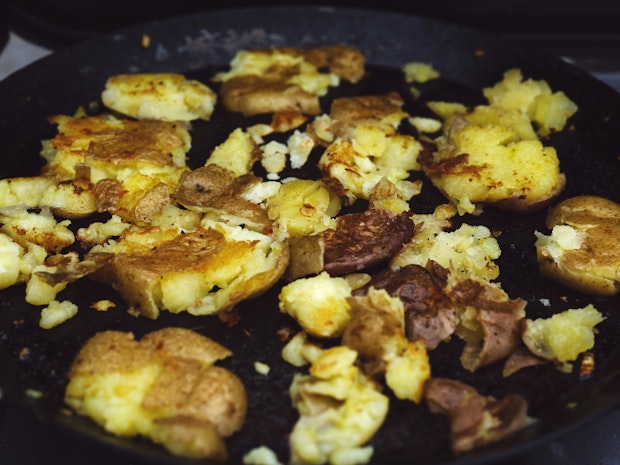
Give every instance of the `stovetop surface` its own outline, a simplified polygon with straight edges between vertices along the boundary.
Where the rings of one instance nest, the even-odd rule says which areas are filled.
[[[21,465],[47,464],[132,465],[145,465],[149,463],[138,458],[127,459],[127,456],[112,448],[89,440],[79,441],[53,425],[43,424],[28,411],[3,401],[0,391],[0,464]],[[620,408],[606,415],[530,450],[525,454],[508,462],[503,461],[501,465],[620,465]],[[541,33],[539,27],[526,30],[516,30],[512,28],[505,36],[551,52],[564,58],[620,91],[620,35],[603,29],[577,33],[565,30]],[[48,40],[36,40],[36,36],[16,32],[0,22],[4,30],[0,31],[0,79],[63,46]]]

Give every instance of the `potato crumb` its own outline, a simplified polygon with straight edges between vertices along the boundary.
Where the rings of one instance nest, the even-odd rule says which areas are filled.
[[[407,83],[417,82],[422,83],[426,82],[430,80],[439,78],[440,74],[431,64],[418,62],[409,62],[403,67],[403,71],[405,75],[405,79]]]
[[[94,302],[90,307],[98,311],[103,311],[103,312],[107,311],[111,308],[117,307],[115,303],[109,300],[101,300]]]
[[[255,362],[254,363],[254,368],[257,373],[264,375],[268,375],[270,371],[270,366],[262,362],[257,361]]]
[[[253,449],[249,452],[243,456],[243,463],[247,465],[281,465],[283,464],[279,461],[275,452],[266,446],[260,446]]]
[[[39,326],[44,329],[50,329],[61,324],[76,315],[78,311],[78,306],[69,301],[63,301],[61,302],[53,300],[48,306],[41,311],[41,315],[39,323]]]
[[[149,47],[151,43],[151,39],[150,35],[146,34],[143,34],[141,38],[141,46],[146,49],[149,48]]]
[[[414,126],[419,132],[424,133],[432,133],[436,132],[440,130],[442,126],[442,122],[438,120],[433,118],[421,117],[410,117],[408,120],[412,126]]]

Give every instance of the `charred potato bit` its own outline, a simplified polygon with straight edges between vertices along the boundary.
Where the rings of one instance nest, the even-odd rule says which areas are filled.
[[[352,213],[338,216],[336,228],[325,231],[324,270],[333,275],[342,275],[360,271],[367,268],[386,262],[413,236],[413,224],[408,213],[395,214],[386,210],[368,210],[358,214]]]
[[[450,420],[450,434],[451,446],[454,453],[459,454],[502,439],[508,437],[528,424],[527,403],[523,397],[517,394],[510,394],[499,400],[489,396],[484,396],[477,392],[475,388],[457,381],[443,378],[432,378],[427,385],[425,397],[431,411],[449,416]]]

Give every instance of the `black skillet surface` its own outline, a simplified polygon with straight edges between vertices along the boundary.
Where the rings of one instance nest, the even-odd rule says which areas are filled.
[[[40,140],[54,136],[55,129],[45,121],[53,113],[71,114],[81,105],[95,110],[106,78],[116,73],[175,71],[206,80],[215,68],[225,67],[237,49],[273,45],[309,46],[344,42],[361,48],[370,64],[369,78],[357,86],[345,87],[341,92],[370,93],[394,89],[399,68],[408,61],[432,62],[443,78],[422,87],[422,99],[481,101],[480,89],[499,81],[505,69],[520,67],[526,77],[546,80],[554,90],[562,90],[579,105],[579,111],[571,120],[571,130],[552,136],[548,142],[557,148],[568,182],[563,197],[591,193],[620,201],[617,137],[620,132],[620,95],[594,78],[554,58],[480,32],[421,18],[359,10],[283,7],[214,12],[141,25],[57,52],[0,82],[0,176],[35,175],[40,167]],[[23,286],[0,292],[0,387],[7,399],[32,411],[40,421],[66,429],[66,434],[90,438],[114,448],[129,457],[148,459],[155,463],[195,463],[174,457],[146,441],[118,439],[105,434],[87,419],[68,414],[61,403],[67,368],[83,342],[97,331],[108,329],[132,330],[138,336],[159,327],[175,325],[193,328],[230,347],[236,355],[223,363],[243,378],[251,400],[245,428],[228,441],[232,463],[240,463],[242,455],[257,445],[269,445],[285,464],[288,459],[287,436],[297,416],[286,393],[295,369],[280,361],[282,343],[275,333],[284,326],[295,328],[294,322],[279,313],[275,299],[277,289],[238,307],[242,320],[230,329],[213,318],[163,314],[156,322],[128,316],[121,300],[112,290],[85,280],[71,286],[58,297],[76,302],[81,308],[77,317],[47,332],[38,328],[39,309],[23,303]],[[526,369],[502,381],[499,366],[488,367],[473,375],[464,372],[457,362],[461,347],[456,340],[430,353],[434,376],[456,377],[477,387],[483,393],[499,397],[509,392],[521,392],[529,399],[531,415],[540,421],[506,441],[455,459],[449,453],[445,418],[427,413],[426,408],[394,400],[386,424],[371,441],[375,448],[373,463],[474,464],[511,457],[591,420],[616,405],[620,399],[620,354],[616,343],[620,338],[619,298],[597,299],[576,294],[538,277],[533,250],[534,230],[544,231],[544,212],[514,215],[488,209],[482,217],[461,219],[470,223],[483,223],[500,232],[502,287],[512,296],[528,300],[527,312],[532,318],[593,303],[608,317],[599,327],[595,348],[596,370],[593,376],[581,381],[576,374],[563,374],[549,366]],[[225,114],[214,116],[210,124],[195,124],[191,166],[199,166],[207,157],[209,148],[221,142],[238,119]],[[414,211],[428,211],[442,198],[427,184],[420,199],[414,198]],[[88,308],[91,303],[102,298],[114,299],[118,307],[103,314]],[[400,88],[411,112],[422,111],[423,105],[410,99],[406,86]],[[268,376],[256,374],[253,362],[264,361],[272,367]],[[152,42],[147,49],[141,46],[142,35],[148,34]],[[548,298],[550,308],[541,303]]]

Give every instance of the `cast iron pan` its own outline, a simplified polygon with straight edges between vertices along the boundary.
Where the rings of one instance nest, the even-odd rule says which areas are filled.
[[[557,59],[480,32],[426,19],[373,11],[303,7],[277,7],[212,12],[141,25],[57,52],[0,82],[0,176],[35,175],[41,166],[40,141],[53,136],[56,129],[47,123],[48,114],[72,114],[81,105],[90,110],[96,108],[106,77],[117,73],[174,71],[207,80],[214,70],[226,66],[236,49],[272,45],[309,46],[342,42],[361,48],[370,64],[368,79],[357,86],[347,87],[338,92],[377,92],[394,89],[400,67],[408,61],[430,62],[439,70],[443,78],[422,87],[422,99],[457,99],[472,103],[481,101],[481,89],[500,80],[504,71],[518,66],[526,77],[546,80],[554,90],[562,90],[580,106],[570,123],[572,129],[551,137],[547,142],[557,148],[568,181],[563,197],[595,193],[620,202],[618,136],[620,132],[620,95],[587,74]],[[39,309],[25,304],[23,286],[0,292],[0,386],[7,399],[26,407],[41,420],[66,429],[66,435],[85,435],[131,456],[165,464],[188,463],[141,439],[116,439],[104,433],[89,420],[66,413],[62,400],[68,366],[83,342],[97,331],[108,329],[131,330],[137,335],[171,324],[196,329],[231,348],[235,356],[222,363],[244,379],[250,398],[246,427],[228,441],[232,463],[240,463],[242,455],[254,447],[265,444],[275,450],[283,463],[288,461],[287,435],[297,417],[287,393],[295,369],[281,361],[278,329],[296,324],[279,312],[275,303],[277,289],[238,307],[242,320],[230,329],[211,317],[163,314],[156,322],[128,316],[120,298],[110,289],[85,280],[72,285],[58,297],[71,300],[81,306],[78,316],[48,332],[38,328]],[[512,391],[526,395],[532,416],[540,420],[508,440],[456,458],[449,453],[446,418],[429,414],[425,407],[394,400],[386,423],[370,443],[376,448],[372,463],[461,464],[483,463],[513,457],[566,431],[581,425],[614,407],[620,399],[620,354],[616,345],[620,338],[619,298],[597,299],[580,295],[538,277],[533,246],[535,229],[544,231],[544,211],[532,214],[507,214],[490,209],[480,218],[463,217],[469,223],[482,222],[499,231],[501,283],[510,296],[526,298],[530,318],[550,314],[540,299],[548,299],[554,312],[594,303],[608,318],[600,325],[594,350],[597,370],[587,380],[546,366],[525,369],[503,381],[499,366],[486,367],[473,376],[460,368],[458,358],[461,348],[457,339],[431,352],[433,375],[455,377],[473,385],[483,393],[500,397]],[[195,124],[190,165],[201,166],[213,146],[220,143],[239,119],[218,113],[209,124]],[[442,198],[427,183],[421,197],[415,199],[416,211],[429,211]],[[95,312],[88,305],[101,298],[113,299],[118,306],[109,312]],[[410,112],[423,112],[423,102],[412,100],[405,86],[401,88]],[[253,362],[264,361],[272,367],[267,377],[254,372]],[[150,47],[141,47],[142,35],[150,35]],[[32,397],[33,390],[43,394]]]

